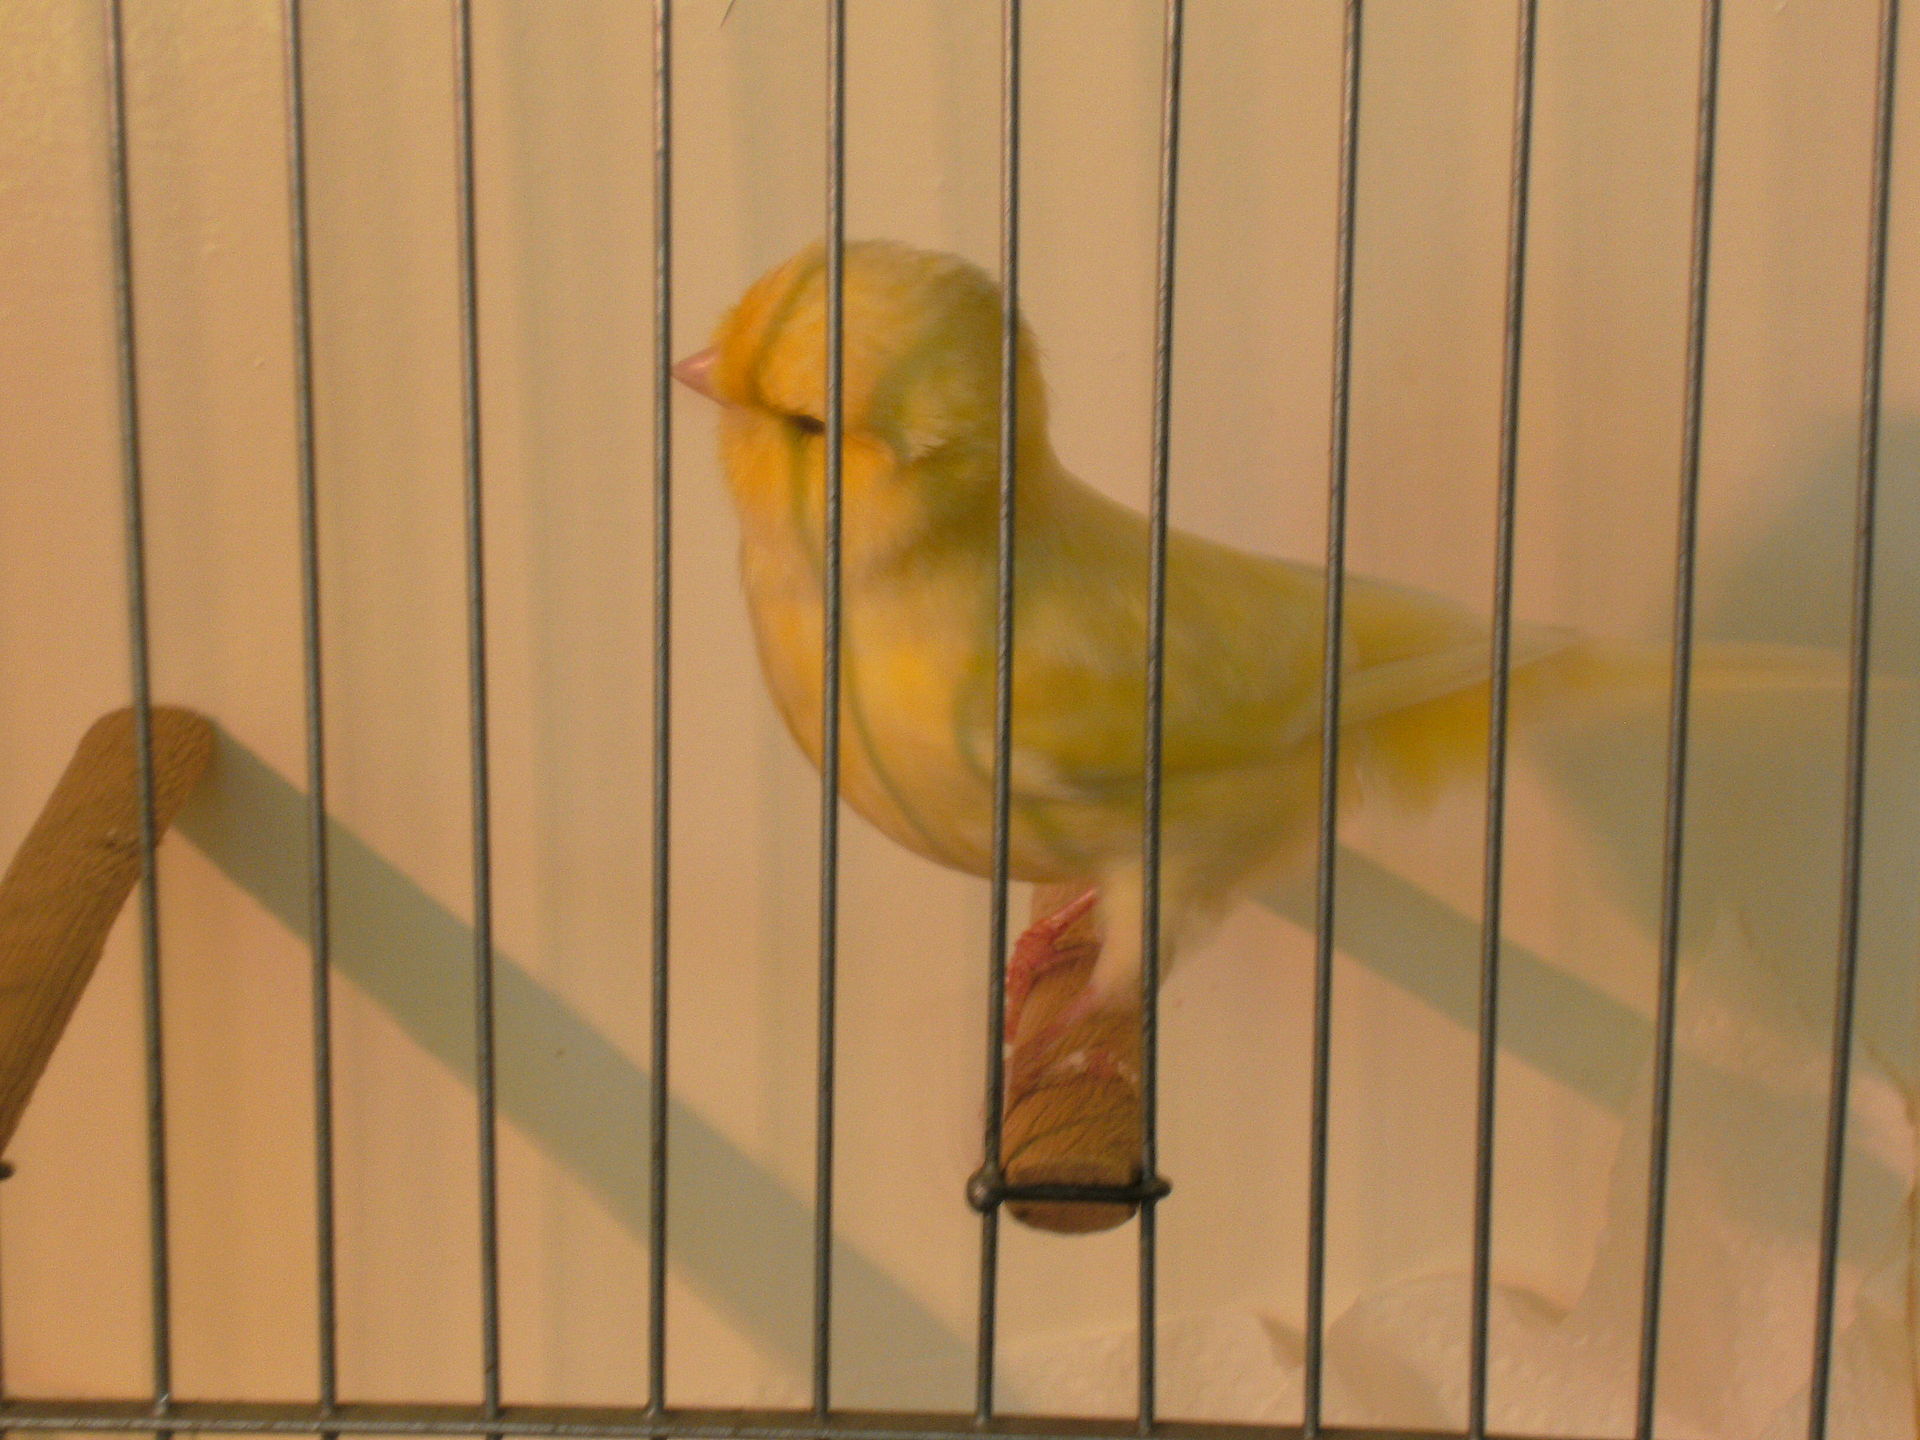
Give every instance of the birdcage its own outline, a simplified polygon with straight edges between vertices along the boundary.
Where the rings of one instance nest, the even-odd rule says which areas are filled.
[[[49,410],[6,482],[26,520],[9,552],[34,556],[11,589],[20,659],[8,662],[21,728],[6,813],[36,810],[95,675],[126,673],[61,576],[100,574],[111,516],[88,496],[51,506],[25,492],[77,457],[118,476],[133,704],[89,736],[0,893],[9,1136],[136,879],[138,966],[109,962],[54,1069],[50,1114],[13,1152],[4,1250],[10,1374],[28,1380],[0,1404],[0,1428],[92,1432],[850,1439],[1588,1433],[1577,1417],[1515,1427],[1489,1394],[1530,1384],[1500,1338],[1525,1326],[1497,1268],[1499,1150],[1511,1088],[1553,1082],[1587,1098],[1561,1107],[1529,1097],[1536,1128],[1561,1117],[1569,1154],[1622,1126],[1623,1174],[1643,1226],[1622,1303],[1638,1318],[1604,1355],[1619,1433],[1715,1433],[1713,1414],[1663,1418],[1663,1284],[1682,1244],[1669,1230],[1689,870],[1703,452],[1713,435],[1715,305],[1772,263],[1775,286],[1818,291],[1779,326],[1812,325],[1865,296],[1845,378],[1790,335],[1777,368],[1753,355],[1763,323],[1723,336],[1741,380],[1851,393],[1857,431],[1814,467],[1828,481],[1850,472],[1851,574],[1824,573],[1833,621],[1813,638],[1845,642],[1830,718],[1844,756],[1832,767],[1832,877],[1815,857],[1779,856],[1754,887],[1818,883],[1839,930],[1815,965],[1832,989],[1828,1058],[1816,1086],[1802,1054],[1726,1041],[1714,1073],[1737,1091],[1769,1067],[1796,1077],[1764,1104],[1818,1117],[1802,1127],[1818,1217],[1802,1259],[1806,1314],[1756,1280],[1755,1312],[1779,1304],[1807,1368],[1798,1410],[1815,1437],[1880,1412],[1831,1419],[1837,1376],[1867,1373],[1835,1334],[1872,1309],[1844,1276],[1848,1188],[1910,1204],[1887,1105],[1874,1142],[1849,1139],[1864,890],[1877,803],[1905,814],[1895,779],[1869,785],[1870,703],[1898,667],[1872,644],[1876,532],[1905,526],[1881,495],[1899,0],[1833,7],[1705,1],[1698,7],[1478,1],[1424,11],[1346,0],[1344,5],[880,6],[655,0],[652,6],[23,4],[0,20],[24,99],[8,104],[32,177],[8,188],[22,277],[18,355],[46,362],[9,382]],[[1134,359],[1088,324],[1058,342],[1085,376],[1109,361],[1144,383],[1070,421],[1081,444],[1135,464],[1150,521],[1142,849],[1149,877],[1159,875],[1169,518],[1186,495],[1206,496],[1209,476],[1182,473],[1181,307],[1209,304],[1207,332],[1227,349],[1207,380],[1242,404],[1256,394],[1232,375],[1243,359],[1284,414],[1287,442],[1248,439],[1248,480],[1201,518],[1227,532],[1229,506],[1317,454],[1300,495],[1322,524],[1326,588],[1316,842],[1309,886],[1283,901],[1302,935],[1297,1040],[1269,1080],[1305,1122],[1284,1162],[1235,1171],[1209,1192],[1204,1167],[1163,1166],[1159,884],[1145,884],[1141,1139],[1125,1185],[1021,1183],[1002,1168],[1015,613],[1015,317],[1037,284],[1076,285],[1133,324]],[[878,860],[849,895],[838,799],[842,732],[842,260],[862,158],[886,160],[888,186],[987,247],[1004,288],[996,611],[994,843],[986,892],[954,887],[901,905]],[[744,234],[739,255],[774,244],[767,194],[805,194],[827,241],[827,539],[824,553],[823,756],[813,839],[794,835],[793,776],[773,744],[727,752],[712,708],[747,703],[680,604],[690,576],[725,568],[685,485],[688,445],[676,437],[671,363],[730,295],[682,294],[690,256]],[[1595,491],[1636,443],[1664,457],[1667,504],[1609,553],[1637,556],[1671,607],[1663,639],[1673,682],[1657,713],[1657,804],[1637,810],[1652,921],[1641,1012],[1592,976],[1563,975],[1518,942],[1506,884],[1518,859],[1566,869],[1575,849],[1520,818],[1508,783],[1515,594],[1527,590],[1521,517],[1535,470],[1570,466],[1585,498],[1554,503],[1561,529],[1614,525]],[[1492,579],[1485,779],[1466,804],[1478,843],[1447,862],[1478,877],[1479,913],[1466,916],[1338,840],[1343,624],[1357,425],[1384,424],[1388,448],[1432,446],[1440,458],[1407,466],[1423,486],[1464,454],[1478,458],[1488,512],[1469,543],[1463,512],[1401,539],[1413,572],[1422,553],[1480,544]],[[1422,1205],[1422,1129],[1465,1127],[1454,1150],[1470,1221],[1459,1283],[1431,1302],[1458,1312],[1459,1349],[1393,1364],[1450,1367],[1461,1431],[1353,1426],[1329,1394],[1330,1271],[1383,1227],[1331,1241],[1342,1209],[1398,1171],[1403,1217]],[[1283,1236],[1302,1284],[1287,1414],[1200,1413],[1165,1396],[1164,1219],[1198,1190],[1215,1237],[1286,1192]],[[1137,1318],[1123,1342],[1112,1335],[1058,1352],[1056,1378],[1071,1371],[1126,1371],[1133,1413],[1102,1417],[1064,1402],[1008,1404],[1001,1319],[1010,1206],[1107,1205],[1135,1215],[1130,1230],[1044,1257]],[[1337,1152],[1341,1095],[1390,1042],[1341,1069],[1342,951],[1373,953],[1373,969],[1430,1003],[1472,1049],[1470,1088],[1412,1116],[1342,1185]],[[872,990],[882,957],[957,945],[974,957],[965,1012],[934,1030],[902,1010],[861,1009],[857,1063],[895,1076],[887,1118],[850,1123],[842,1097],[848,1001]],[[1151,187],[1150,271],[1130,299],[1056,225],[1033,235],[1035,122],[1063,124],[1074,139],[1037,168],[1064,206],[1096,208],[1078,186]],[[1467,392],[1392,360],[1356,379],[1374,280],[1395,308],[1424,308],[1437,343],[1482,355],[1491,444],[1455,446],[1435,422]],[[272,612],[268,639],[184,647],[179,673],[277,697],[278,741],[203,703],[218,728],[156,702],[172,685],[152,662],[156,606],[182,633],[241,634],[234,615]],[[1588,417],[1528,449],[1525,358],[1547,345],[1564,389],[1666,406],[1630,443]],[[115,338],[118,452],[94,456],[60,409],[83,390],[68,321],[80,316]],[[933,1068],[980,1067],[967,1160],[899,1150],[901,1137],[928,1127],[911,1104]],[[682,1383],[669,1366],[740,1346],[716,1315],[782,1353],[795,1380],[753,1396]],[[771,1077],[708,1114],[675,1099],[690,1072],[696,1088],[752,1069],[723,1042],[735,1022],[769,1055],[810,1049],[805,1090]],[[722,111],[689,117],[690,98],[723,91],[749,160],[731,200],[683,157]],[[1382,230],[1433,242],[1365,264],[1370,142],[1377,134],[1426,134],[1375,182]],[[1278,281],[1214,286],[1237,267],[1266,274],[1253,241],[1276,223],[1320,269],[1293,289]],[[812,953],[797,980],[732,978],[702,941]],[[342,743],[335,716],[363,682],[382,687],[405,724]],[[409,519],[422,429],[452,442],[457,480]],[[1547,209],[1556,277],[1540,317],[1541,147],[1581,201]],[[757,803],[761,851],[726,863],[714,843],[686,843],[690,806],[724,835]],[[150,575],[154,470],[210,477],[172,481],[165,539],[177,597]],[[416,332],[342,387],[328,416],[328,361],[358,365],[356,343],[416,321]],[[938,111],[950,151],[888,160],[895,126]],[[1596,159],[1593,128],[1542,114],[1626,114],[1640,148]],[[932,1300],[889,1276],[975,1234]],[[573,123],[512,130],[477,95],[566,106]],[[1615,311],[1666,306],[1655,362],[1609,328]],[[160,840],[176,811],[192,913],[169,913]],[[1739,174],[1736,225],[1716,203],[1727,135],[1763,133]],[[516,1348],[578,1381],[568,1398],[523,1400]],[[547,895],[497,923],[496,877],[544,875]],[[849,156],[849,57],[872,90],[872,129]],[[1182,1365],[1234,1364],[1231,1334],[1184,1331]],[[330,246],[392,256],[366,273],[328,277],[315,257]],[[849,1241],[837,1205],[853,1170],[877,1222]],[[1283,147],[1274,177],[1231,171],[1242,154],[1219,136]],[[1646,1051],[1640,1097],[1596,1056],[1611,1043]],[[570,945],[614,956],[618,967],[568,993]],[[233,954],[181,980],[181,930]],[[622,924],[569,919],[568,897],[596,885]],[[574,288],[569,268],[594,233],[619,258]],[[507,384],[485,334],[524,340],[534,357]],[[502,1220],[502,1171],[551,1173],[515,1204],[519,1223]],[[263,490],[261,454],[281,456],[238,539],[201,543]],[[1617,603],[1606,559],[1572,563],[1599,606]],[[153,425],[154,407],[203,415],[217,441]],[[294,940],[308,965],[251,971],[241,962]],[[890,1050],[883,1022],[965,1043]],[[526,756],[560,756],[557,788],[534,798]],[[1120,70],[1151,53],[1156,69],[1132,76],[1151,109],[1123,104]],[[183,1075],[172,1056],[198,1025],[217,1037]],[[252,289],[194,287],[213,267],[242,264]],[[476,1106],[471,1153],[446,1140],[449,1113]],[[525,478],[545,466],[584,478],[573,498]],[[339,818],[342,751],[366,834]],[[568,1314],[590,1290],[604,1331],[574,1333]],[[343,1266],[359,1325],[378,1339],[343,1343]],[[516,1284],[540,1293],[542,1325],[514,1320]],[[514,716],[503,738],[500,696],[560,695]],[[103,234],[62,233],[103,192]],[[1781,114],[1822,119],[1816,133],[1765,137]],[[1431,955],[1470,950],[1475,967],[1437,979]],[[1232,428],[1232,408],[1189,402],[1198,425]],[[291,327],[252,308],[261,296],[291,295]],[[489,269],[536,277],[547,312]],[[218,806],[186,797],[214,757]],[[381,666],[336,655],[329,636],[344,631]],[[1249,295],[1275,301],[1283,321],[1256,327]],[[1448,323],[1477,305],[1485,330],[1449,336]],[[137,1204],[143,1236],[102,1240]],[[32,290],[66,249],[65,289]],[[381,240],[371,194],[408,234]],[[1885,865],[1903,863],[1901,821],[1890,822]],[[728,207],[733,230],[701,229],[699,214]],[[506,958],[532,935],[546,968]],[[585,335],[587,360],[541,367]],[[86,1253],[95,1279],[74,1279],[61,1256]],[[851,1293],[860,1374],[846,1376]],[[1839,490],[1815,486],[1815,509],[1840,514]],[[1751,564],[1792,570],[1792,553],[1766,549]],[[1786,215],[1776,230],[1742,235],[1757,213]],[[351,1150],[359,1173],[343,1201],[339,1162]],[[548,853],[524,837],[529,814],[547,826]],[[1233,984],[1197,1010],[1234,1014]],[[700,911],[694,938],[675,930],[680,905]],[[145,238],[202,237],[191,256]],[[494,477],[504,458],[516,478],[503,506]],[[1721,1389],[1757,1384],[1752,1369],[1728,1369]],[[807,900],[769,906],[763,892],[806,889]],[[357,513],[329,512],[331,476]],[[1853,156],[1845,175],[1818,172],[1824,156]],[[597,838],[583,842],[561,819],[580,814]],[[1126,435],[1110,444],[1089,427],[1111,419]],[[509,670],[502,680],[499,618],[507,614]],[[931,1008],[955,1007],[955,991],[925,990]],[[452,1357],[441,1324],[473,1338]]]

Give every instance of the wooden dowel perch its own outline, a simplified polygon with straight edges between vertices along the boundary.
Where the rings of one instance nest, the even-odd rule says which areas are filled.
[[[1007,1185],[1073,1184],[1124,1187],[1139,1181],[1144,1119],[1141,1079],[1142,1017],[1138,1006],[1104,1006],[1043,1042],[1056,1017],[1080,996],[1099,954],[1099,939],[1091,910],[1061,932],[1056,948],[1065,961],[1037,978],[1021,1009],[1017,1031],[1009,1037],[1014,1055],[1003,1114],[1003,1173]],[[1119,1226],[1134,1214],[1136,1205],[1108,1202],[1010,1200],[1009,1213],[1031,1227],[1061,1233],[1087,1233]],[[1034,919],[1039,920],[1072,898],[1075,887],[1040,887],[1034,895]]]
[[[90,727],[0,883],[0,1153],[10,1143],[26,1105],[102,953],[110,929],[140,875],[140,796],[134,710],[124,709],[104,715]],[[155,706],[151,713],[156,840],[203,775],[213,755],[215,732],[208,720],[185,710]]]

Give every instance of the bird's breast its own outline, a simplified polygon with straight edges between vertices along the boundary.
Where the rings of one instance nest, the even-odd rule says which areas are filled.
[[[857,811],[896,841],[939,863],[975,873],[987,871],[991,852],[991,792],[958,724],[958,687],[977,661],[979,599],[949,575],[880,580],[855,572],[845,578],[842,596],[840,740],[840,793]],[[823,752],[823,594],[818,569],[801,546],[749,533],[743,540],[741,571],[765,679],[777,707],[798,744],[817,767]]]

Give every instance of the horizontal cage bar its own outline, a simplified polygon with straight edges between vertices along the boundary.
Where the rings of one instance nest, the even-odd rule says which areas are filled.
[[[1000,1416],[983,1421],[958,1412],[844,1411],[818,1417],[812,1410],[646,1409],[579,1406],[504,1406],[496,1413],[477,1405],[403,1403],[342,1405],[325,1412],[311,1403],[235,1402],[180,1402],[157,1414],[143,1401],[46,1401],[0,1403],[0,1429],[61,1431],[186,1432],[288,1434],[331,1433],[464,1436],[482,1432],[530,1436],[716,1440],[1016,1440],[1139,1440],[1144,1433],[1162,1440],[1301,1440],[1300,1426],[1201,1422],[1158,1422],[1143,1432],[1131,1418],[1068,1418],[1048,1416]],[[1458,1432],[1321,1427],[1324,1440],[1441,1440]],[[1495,1434],[1490,1440],[1539,1440],[1525,1435]]]

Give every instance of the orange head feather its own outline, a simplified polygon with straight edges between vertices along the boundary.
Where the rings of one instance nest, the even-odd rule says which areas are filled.
[[[843,266],[844,328],[842,410],[847,503],[869,504],[865,522],[886,529],[890,508],[901,521],[974,512],[996,494],[1000,419],[1002,304],[998,283],[978,267],[955,256],[870,240],[847,245]],[[824,473],[827,312],[824,248],[816,243],[756,281],[717,329],[705,385],[725,409],[722,434],[730,480],[743,509],[774,505],[789,513],[794,480],[816,495]],[[1032,337],[1022,322],[1018,342],[1018,422],[1023,456],[1045,448],[1045,399]]]

